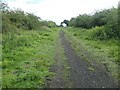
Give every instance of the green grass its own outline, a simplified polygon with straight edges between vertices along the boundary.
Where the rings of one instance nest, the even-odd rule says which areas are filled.
[[[88,61],[88,59],[91,59],[97,61],[98,63],[102,63],[106,68],[107,71],[111,73],[114,77],[118,78],[118,66],[119,62],[118,55],[118,41],[114,39],[103,40],[99,40],[94,38],[94,39],[91,38],[92,36],[91,32],[95,31],[93,30],[94,31],[90,31],[86,29],[69,28],[68,28],[64,30],[67,34],[66,35],[72,44],[72,45],[75,50],[84,60]]]
[[[58,30],[56,29],[48,29],[50,30],[45,29],[47,30],[33,31],[28,31],[20,30],[20,31],[4,33],[2,36],[3,36],[2,41],[2,79],[2,87],[5,88],[43,88],[46,83],[46,78],[50,78],[55,74],[49,71],[49,70],[51,66],[54,63],[55,49],[56,38],[58,37]]]
[[[0,90],[2,87],[2,34],[0,34]]]

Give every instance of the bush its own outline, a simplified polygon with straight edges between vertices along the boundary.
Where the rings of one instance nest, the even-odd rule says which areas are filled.
[[[96,27],[92,29],[88,30],[87,29],[88,37],[91,39],[95,39],[100,40],[107,39],[107,35],[105,31],[105,27],[103,26],[101,27]]]
[[[39,18],[41,17],[38,17],[33,14],[27,13],[19,9],[15,10],[12,10],[6,9],[2,11],[2,29],[3,33],[11,31],[12,30],[16,30],[14,31],[21,30],[40,30],[40,28],[45,26],[46,27],[55,27],[56,25],[54,22],[50,21],[43,21]]]

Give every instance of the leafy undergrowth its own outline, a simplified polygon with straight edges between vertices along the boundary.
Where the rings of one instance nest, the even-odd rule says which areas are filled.
[[[82,29],[68,28],[64,30],[67,34],[68,39],[71,40],[71,43],[73,47],[79,55],[83,57],[85,60],[92,59],[96,60],[97,62],[101,63],[105,66],[107,71],[111,73],[114,77],[118,78],[118,66],[119,62],[118,55],[118,41],[114,39],[104,40],[91,39],[88,35],[90,35],[90,31]]]
[[[56,37],[58,36],[58,32],[57,29],[51,29],[53,30],[49,30],[31,31],[27,31],[21,30],[16,32],[12,32],[4,33],[2,36],[2,58],[2,87],[5,88],[41,88],[45,86],[46,79],[52,78],[51,77],[55,74],[51,72],[50,73],[49,69],[54,62],[55,48]]]

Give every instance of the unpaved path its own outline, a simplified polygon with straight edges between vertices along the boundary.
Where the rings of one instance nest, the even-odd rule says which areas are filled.
[[[75,51],[72,47],[69,41],[66,39],[64,31],[61,30],[59,34],[59,39],[57,43],[56,54],[56,58],[55,56],[56,61],[55,65],[52,67],[52,71],[55,73],[55,77],[48,83],[47,87],[50,88],[69,88],[67,87],[72,88],[115,88],[119,87],[117,86],[117,82],[107,73],[105,69],[101,67],[102,66],[96,63],[92,60],[90,61],[93,61],[93,64],[89,63],[86,61],[81,59],[80,56],[77,55]],[[66,81],[64,77],[64,76],[66,72],[64,72],[65,67],[64,66],[65,64],[62,59],[64,59],[61,55],[62,51],[61,53],[62,46],[63,46],[65,53],[66,59],[67,57],[66,61],[68,64],[70,68],[69,78],[66,79],[70,79]]]
[[[47,83],[46,88],[68,88],[72,87],[72,83],[70,77],[68,76],[70,76],[69,72],[68,63],[66,59],[66,55],[65,57],[64,52],[63,44],[62,46],[60,35],[57,39],[56,44],[56,50],[55,59],[55,63],[50,69],[50,71],[55,73],[54,78],[53,76],[52,80],[48,80]]]
[[[49,84],[49,86],[48,84],[49,88],[64,88],[65,86],[65,82],[63,78],[64,70],[63,72],[64,66],[63,62],[62,64],[61,55],[61,46],[60,39],[59,37],[56,45],[56,53],[55,58],[56,62],[55,60],[55,64],[56,65],[52,66],[51,71],[55,73],[55,76]]]
[[[75,53],[74,49],[72,49],[70,42],[66,40],[64,33],[64,31],[61,31],[60,33],[60,37],[62,41],[63,47],[64,45],[65,54],[68,60],[68,62],[71,68],[71,76],[72,80],[74,83],[73,87],[76,88],[116,88],[117,86],[117,84],[111,76],[109,76],[107,72],[102,68],[98,65],[99,66],[94,66],[94,69],[90,67],[92,67],[93,66],[89,65],[89,63],[83,60]]]

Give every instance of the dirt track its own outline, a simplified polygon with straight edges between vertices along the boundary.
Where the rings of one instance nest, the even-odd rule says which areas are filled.
[[[65,51],[65,54],[68,59],[68,62],[71,68],[71,77],[74,83],[73,87],[74,86],[76,88],[107,88],[105,87],[110,88],[115,88],[117,87],[117,83],[112,79],[113,78],[109,76],[108,73],[99,66],[90,65],[89,63],[81,59],[75,52],[72,48],[69,42],[69,41],[66,40],[64,33],[64,31],[61,31],[60,34],[60,38],[62,39],[62,43],[64,47]]]
[[[60,36],[61,42],[63,46],[65,51],[65,55],[67,59],[67,61],[70,67],[71,71],[70,74],[71,72],[70,78],[73,83],[72,88],[117,88],[118,86],[116,81],[115,83],[115,80],[106,72],[104,68],[103,68],[98,64],[94,63],[94,62],[93,60],[93,64],[88,63],[87,61],[83,60],[76,54],[74,50],[71,46],[70,42],[67,40],[66,39],[64,31],[61,30],[59,34]],[[55,78],[51,81],[50,88],[66,88],[65,86],[69,87],[64,81],[64,79],[60,76],[65,73],[61,70],[62,68],[60,67],[63,67],[63,64],[60,64],[61,62],[60,56],[58,54],[56,60],[56,64],[54,68],[54,69],[56,68],[57,69],[53,71],[57,74],[56,75]]]

